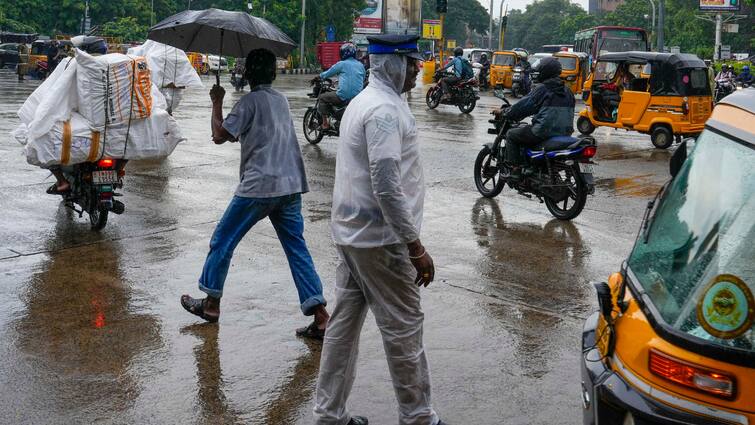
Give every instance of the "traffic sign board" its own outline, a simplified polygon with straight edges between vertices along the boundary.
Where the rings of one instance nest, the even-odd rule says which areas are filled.
[[[456,48],[456,40],[447,40],[447,49],[452,49]]]
[[[442,39],[442,29],[440,20],[423,19],[423,25],[422,38],[427,39],[439,40]]]

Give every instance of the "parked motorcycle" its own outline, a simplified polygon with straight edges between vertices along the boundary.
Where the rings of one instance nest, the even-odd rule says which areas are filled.
[[[327,130],[322,128],[323,119],[322,114],[317,110],[320,102],[319,95],[323,93],[336,91],[336,87],[332,80],[328,78],[324,79],[317,77],[311,81],[312,92],[308,94],[309,98],[316,99],[314,106],[308,108],[304,115],[303,124],[304,135],[308,142],[312,144],[317,144],[326,136],[338,137],[340,133],[339,129],[340,125],[340,121],[345,111],[348,104],[339,107],[331,108],[331,112],[328,117],[330,126]]]
[[[502,112],[490,121],[495,126],[487,131],[491,134],[496,134],[495,142],[485,144],[477,156],[474,167],[474,179],[477,189],[483,197],[491,198],[497,196],[507,184],[521,195],[531,198],[533,195],[545,204],[551,214],[560,220],[570,220],[578,216],[585,206],[588,194],[594,194],[593,165],[592,159],[597,152],[596,140],[589,136],[578,138],[566,136],[552,138],[535,147],[522,149],[522,155],[525,159],[521,179],[510,178],[511,168],[504,162],[505,152],[505,137],[507,131],[521,124],[505,117],[510,103],[497,93],[496,96],[501,98],[505,104]]]
[[[440,70],[435,72],[433,79],[436,85],[430,88],[426,95],[426,104],[431,109],[435,109],[439,104],[456,105],[462,113],[471,113],[474,109],[476,105],[476,101],[480,99],[475,89],[478,84],[477,79],[473,78],[462,80],[450,87],[451,95],[449,99],[443,100],[443,96],[442,89],[439,82],[446,74]]]
[[[731,80],[716,80],[715,83],[714,98],[714,102],[717,103],[722,99],[727,96],[733,93],[737,88],[735,83]]]
[[[513,68],[512,81],[512,86],[511,90],[512,94],[515,98],[526,96],[530,91],[530,85],[526,84],[525,77],[524,68],[521,66],[516,66]]]
[[[30,74],[33,78],[41,80],[45,80],[49,75],[51,73],[49,67],[47,60],[39,60]]]
[[[76,212],[81,218],[84,213],[88,214],[92,230],[99,231],[106,226],[110,212],[120,215],[125,211],[125,205],[114,198],[122,195],[114,191],[123,186],[122,179],[125,173],[117,160],[104,158],[96,162],[87,162],[68,167],[63,167],[63,172],[71,187],[71,191],[62,195],[66,206]]]

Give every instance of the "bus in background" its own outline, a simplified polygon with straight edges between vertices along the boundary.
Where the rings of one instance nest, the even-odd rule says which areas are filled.
[[[574,50],[574,45],[570,44],[552,44],[550,45],[543,45],[538,51],[538,53],[555,53],[563,51],[568,51],[570,52]]]
[[[592,28],[586,29],[579,31],[575,34],[575,40],[574,51],[587,53],[594,60],[598,58],[602,53],[615,52],[638,51],[650,51],[647,33],[645,29],[640,28],[613,26],[599,26]]]

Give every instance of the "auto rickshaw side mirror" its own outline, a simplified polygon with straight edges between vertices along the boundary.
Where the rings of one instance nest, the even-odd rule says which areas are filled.
[[[590,94],[590,91],[588,90],[583,90],[582,93],[582,99],[585,103],[589,98]]]
[[[683,141],[679,146],[671,157],[669,165],[670,176],[671,175],[673,179],[678,173],[681,169],[687,157],[687,141]]]

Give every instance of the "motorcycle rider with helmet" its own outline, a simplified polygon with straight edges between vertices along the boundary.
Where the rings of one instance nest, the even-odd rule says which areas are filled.
[[[463,53],[463,49],[460,47],[456,47],[453,52],[454,56],[447,64],[440,69],[440,71],[444,71],[449,68],[453,67],[453,76],[444,77],[440,80],[440,84],[442,91],[442,100],[447,100],[451,97],[450,86],[456,84],[464,77],[464,63],[465,59],[462,57]]]
[[[720,72],[716,76],[716,81],[723,82],[731,82],[735,77],[732,67],[726,64],[722,64]]]
[[[746,86],[752,86],[755,81],[755,77],[751,74],[749,65],[742,66],[742,72],[736,77],[736,81]]]
[[[560,62],[556,58],[548,57],[541,60],[535,68],[538,83],[532,91],[520,101],[516,103],[507,111],[505,117],[513,121],[520,121],[529,116],[533,116],[531,124],[513,128],[506,133],[505,160],[511,167],[510,180],[517,180],[521,178],[521,148],[535,146],[550,138],[558,136],[570,136],[574,131],[573,126],[575,99],[571,91],[560,78],[562,68]],[[502,110],[497,110],[492,113],[500,114]]]
[[[318,98],[319,100],[318,111],[323,118],[322,129],[328,129],[330,125],[328,120],[328,116],[331,110],[331,106],[336,107],[344,106],[364,88],[365,66],[356,57],[357,51],[356,46],[352,43],[345,43],[340,47],[339,54],[341,60],[326,71],[320,74],[319,78],[324,79],[338,74],[339,82],[338,88],[336,92],[328,92],[320,94]]]

